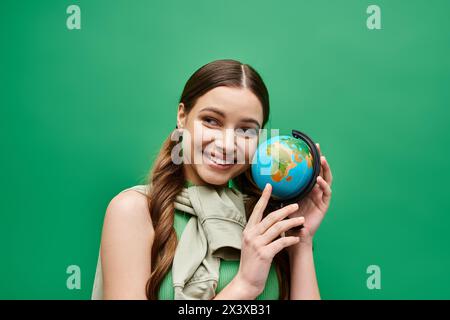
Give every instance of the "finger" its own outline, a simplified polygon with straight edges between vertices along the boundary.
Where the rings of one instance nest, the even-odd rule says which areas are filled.
[[[295,227],[297,227],[304,224],[306,218],[302,217],[294,217],[296,218],[291,218],[280,221],[272,225],[265,233],[261,235],[261,240],[264,246],[268,244],[281,235],[282,233],[287,231]]]
[[[316,182],[314,186],[313,190],[319,191],[321,192],[322,191],[318,182],[318,178],[320,177],[319,175],[316,179]]]
[[[260,198],[256,204],[251,215],[250,216],[247,225],[252,226],[256,225],[257,224],[261,221],[263,214],[271,195],[272,187],[269,183],[267,183],[264,189]]]
[[[292,245],[297,244],[300,240],[300,238],[295,236],[290,236],[288,237],[282,237],[272,242],[265,247],[269,252],[268,254],[272,257],[273,257],[279,252],[283,249]]]
[[[321,159],[321,163],[323,170],[323,176],[326,182],[331,186],[332,182],[332,173],[329,165],[325,156],[322,156]]]
[[[299,207],[298,203],[294,203],[272,212],[265,217],[260,223],[258,227],[258,233],[261,234],[265,233],[272,225],[279,221],[280,221],[285,218],[289,215],[297,211]]]
[[[318,177],[317,181],[319,185],[323,192],[323,200],[325,203],[328,202],[330,197],[331,197],[331,192],[332,194],[331,188],[327,182],[322,177]]]
[[[318,176],[316,180],[316,183],[313,189],[312,198],[315,204],[317,205],[321,203],[322,201],[323,195],[323,191],[320,184],[319,183],[319,179],[323,177],[319,176]]]

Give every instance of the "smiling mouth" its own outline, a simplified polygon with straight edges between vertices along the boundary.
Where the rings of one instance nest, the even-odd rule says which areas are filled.
[[[212,154],[206,153],[204,153],[204,157],[214,164],[225,168],[231,167],[232,165],[236,164],[236,160],[234,157],[231,159],[227,160],[220,158],[219,158]]]

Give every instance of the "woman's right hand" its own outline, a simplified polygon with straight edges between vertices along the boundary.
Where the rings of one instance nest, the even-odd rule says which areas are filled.
[[[295,236],[288,236],[277,239],[282,233],[287,231],[292,228],[302,225],[305,221],[303,217],[299,217],[284,219],[288,216],[298,210],[298,203],[292,204],[272,212],[262,219],[263,214],[271,195],[272,187],[270,184],[266,184],[262,194],[251,215],[243,232],[240,263],[239,270],[234,280],[239,283],[239,287],[249,292],[249,295],[255,298],[263,291],[274,256],[283,249],[299,242],[299,237]]]

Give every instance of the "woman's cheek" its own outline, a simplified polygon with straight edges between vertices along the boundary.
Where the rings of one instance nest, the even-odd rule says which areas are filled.
[[[243,163],[250,164],[257,147],[257,139],[245,139],[239,142],[238,145],[238,163]]]
[[[252,160],[257,148],[258,144],[258,140],[255,138],[251,139],[249,154],[249,157],[250,161]]]
[[[221,139],[221,131],[219,130],[208,128],[203,128],[202,131],[202,135],[201,139],[203,143],[203,144],[208,143],[217,139]]]
[[[216,141],[218,139],[222,139],[222,134],[221,130],[206,127],[202,124],[199,122],[195,130],[197,138],[196,136],[197,145],[201,146],[202,149],[212,142]]]

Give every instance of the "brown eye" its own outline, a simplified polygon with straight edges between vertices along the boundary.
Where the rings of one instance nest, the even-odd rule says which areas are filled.
[[[209,117],[205,117],[203,121],[207,124],[211,126],[215,126],[219,125],[218,121],[216,119]]]

